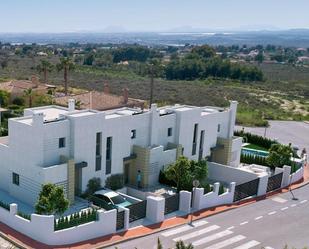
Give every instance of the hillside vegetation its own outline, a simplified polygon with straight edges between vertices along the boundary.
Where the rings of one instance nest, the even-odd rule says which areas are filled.
[[[21,52],[14,53],[7,56],[7,64],[0,68],[0,82],[10,79],[25,79],[30,78],[32,74],[38,74],[37,67],[42,59],[47,60],[54,64],[59,63],[59,57],[70,56],[75,63],[75,69],[69,73],[69,86],[88,89],[102,90],[105,82],[109,82],[112,93],[121,94],[124,87],[128,87],[131,97],[149,100],[150,73],[154,75],[155,79],[154,90],[154,100],[160,104],[167,104],[182,103],[201,106],[207,105],[228,106],[230,100],[237,100],[239,104],[237,123],[245,125],[267,125],[267,119],[292,120],[309,120],[309,85],[308,81],[309,67],[296,67],[290,64],[283,65],[279,64],[267,64],[263,62],[256,62],[232,63],[228,60],[217,56],[212,49],[209,50],[211,55],[203,55],[202,51],[197,52],[191,49],[187,52],[177,53],[171,48],[165,49],[170,58],[165,61],[166,53],[164,56],[157,48],[153,51],[141,50],[144,56],[130,58],[126,49],[120,48],[106,51],[91,47],[87,49],[83,49],[84,53],[75,55],[70,54],[73,49],[64,48],[58,53],[49,53],[44,57],[31,53],[26,49],[20,48]],[[168,76],[170,69],[176,65],[181,71],[187,70],[194,73],[193,77],[179,77]],[[63,74],[54,69],[48,76],[49,83],[58,85],[63,84]],[[245,77],[234,77],[232,71],[236,69],[241,73],[253,71]],[[38,47],[35,51],[46,51],[44,47]],[[205,69],[214,69],[206,76]],[[200,68],[195,67],[194,64],[200,64]],[[127,63],[122,63],[124,59],[128,59]],[[208,63],[216,65],[212,67]],[[251,79],[248,75],[254,75]],[[123,49],[119,53],[118,49]],[[172,71],[177,72],[177,68]]]

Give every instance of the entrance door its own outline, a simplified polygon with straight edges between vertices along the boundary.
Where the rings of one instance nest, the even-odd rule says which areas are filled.
[[[129,171],[130,163],[126,163],[124,166],[124,183],[127,184],[129,183]]]

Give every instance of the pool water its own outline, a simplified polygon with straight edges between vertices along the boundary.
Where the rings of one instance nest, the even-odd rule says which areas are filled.
[[[247,155],[260,156],[267,157],[269,153],[269,152],[258,150],[246,148],[242,148],[242,154]]]

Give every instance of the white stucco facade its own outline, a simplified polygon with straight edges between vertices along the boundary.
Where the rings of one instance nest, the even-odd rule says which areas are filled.
[[[74,102],[70,102],[68,108],[53,106],[25,109],[24,117],[9,119],[9,136],[4,140],[0,140],[0,188],[25,202],[33,205],[41,188],[41,184],[49,182],[57,184],[66,188],[68,184],[68,163],[64,158],[74,160],[75,166],[75,188],[84,191],[90,178],[99,177],[104,184],[107,177],[113,174],[126,173],[124,163],[134,157],[134,145],[149,150],[147,183],[151,185],[156,183],[159,172],[162,167],[175,161],[177,156],[177,146],[181,145],[183,155],[191,159],[198,160],[210,156],[212,148],[216,148],[218,138],[233,139],[233,133],[236,115],[237,103],[232,101],[230,107],[225,109],[213,107],[198,107],[179,105],[158,108],[155,104],[148,110],[124,108],[101,112],[92,110],[77,111],[74,107]],[[240,147],[238,143],[231,150],[235,155],[231,166],[235,166],[239,163]],[[131,171],[129,165],[127,170]]]

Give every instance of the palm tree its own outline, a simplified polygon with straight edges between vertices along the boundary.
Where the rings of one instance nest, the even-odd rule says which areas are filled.
[[[60,63],[57,64],[57,67],[58,71],[64,70],[64,80],[65,86],[64,84],[65,90],[65,95],[69,94],[68,93],[68,75],[69,71],[73,70],[74,68],[74,64],[71,59],[67,57],[62,57],[64,58],[60,58]]]
[[[147,64],[149,76],[150,76],[150,93],[149,106],[150,108],[153,102],[154,81],[154,77],[158,77],[161,76],[162,72],[162,65],[160,60],[158,59],[150,59]]]
[[[48,79],[48,72],[51,72],[53,70],[54,66],[53,64],[46,60],[41,60],[39,65],[37,66],[37,70],[40,74],[41,73],[43,72],[44,76],[44,82],[47,83]]]
[[[29,106],[31,109],[32,105],[32,97],[33,91],[32,93],[32,88],[31,88],[24,90],[24,92],[25,96],[29,98]]]

